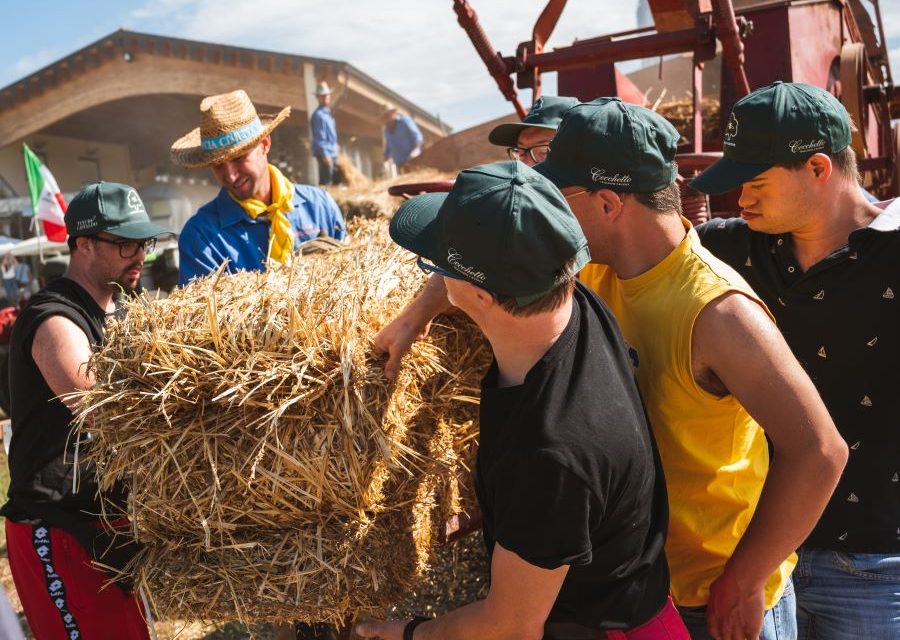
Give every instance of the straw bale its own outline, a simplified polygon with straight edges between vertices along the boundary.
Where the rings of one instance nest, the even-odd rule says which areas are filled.
[[[665,102],[659,102],[653,105],[653,109],[672,123],[682,136],[681,143],[693,141],[693,97],[687,97],[670,99]],[[701,100],[701,112],[703,120],[703,135],[704,141],[715,143],[719,141],[721,136],[720,115],[720,102],[717,98],[706,97]]]
[[[98,383],[81,396],[81,428],[90,431],[94,442],[83,455],[97,466],[102,491],[123,477],[129,485],[132,534],[147,546],[128,569],[129,577],[145,589],[158,616],[195,620],[238,620],[242,622],[337,621],[353,610],[374,611],[396,602],[427,569],[448,517],[466,509],[472,494],[470,471],[475,449],[478,385],[490,355],[476,328],[460,318],[448,318],[413,348],[395,382],[387,384],[371,344],[374,334],[410,300],[424,280],[409,256],[390,242],[384,221],[358,221],[347,247],[298,257],[290,266],[274,267],[263,273],[216,274],[194,281],[164,300],[142,296],[125,303],[126,315],[109,323],[106,344],[89,362]]]

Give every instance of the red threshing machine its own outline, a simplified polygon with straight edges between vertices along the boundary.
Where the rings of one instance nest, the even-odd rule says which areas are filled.
[[[549,0],[535,24],[531,39],[519,44],[514,55],[506,56],[493,49],[469,0],[454,0],[454,11],[505,98],[510,101],[521,118],[527,112],[517,96],[517,89],[531,89],[533,101],[541,95],[541,73],[558,72],[558,94],[589,100],[596,97],[616,95],[629,102],[643,104],[646,96],[614,66],[616,62],[677,54],[692,56],[692,93],[693,117],[678,155],[685,214],[697,223],[707,218],[711,210],[717,215],[730,215],[737,211],[737,192],[709,199],[685,186],[687,180],[721,156],[721,136],[704,135],[702,108],[704,64],[721,55],[721,71],[718,119],[727,119],[733,104],[753,89],[778,80],[804,82],[825,88],[838,96],[860,128],[852,143],[857,154],[865,188],[882,200],[900,195],[900,125],[891,126],[891,119],[900,117],[900,90],[893,85],[878,0],[868,0],[872,15],[860,0],[721,0],[648,0],[656,26],[577,41],[573,45],[545,51],[546,44],[568,0]],[[722,121],[713,130],[724,131]]]

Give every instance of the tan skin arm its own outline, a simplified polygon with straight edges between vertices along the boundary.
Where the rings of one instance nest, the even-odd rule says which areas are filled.
[[[384,367],[384,374],[389,379],[394,378],[398,372],[401,360],[415,341],[427,335],[431,322],[437,315],[449,311],[452,307],[447,298],[446,288],[441,275],[433,274],[416,298],[405,307],[397,317],[375,335],[374,344],[378,351],[387,353],[389,357]]]
[[[818,520],[836,486],[847,460],[848,450],[812,382],[799,364],[772,320],[757,303],[740,293],[729,293],[710,303],[698,317],[693,331],[692,364],[695,380],[708,391],[720,395],[720,391],[730,392],[763,428],[771,441],[775,452],[754,516],[720,577],[712,584],[707,614],[709,632],[718,640],[757,638],[763,622],[765,582],[783,561],[802,544]]]
[[[417,627],[414,634],[415,640],[469,640],[475,638],[482,640],[540,640],[543,636],[544,625],[561,588],[569,567],[565,565],[553,570],[542,569],[527,562],[514,553],[497,544],[494,548],[491,567],[491,588],[486,598],[457,609]],[[403,630],[408,620],[399,621],[359,623],[354,632],[365,638],[381,638],[385,640],[402,640]]]
[[[94,382],[93,376],[87,370],[87,362],[92,352],[88,338],[82,329],[70,320],[62,316],[51,316],[37,327],[32,345],[31,354],[39,370],[53,393],[59,396],[90,388]],[[74,409],[72,400],[64,400],[70,409]]]

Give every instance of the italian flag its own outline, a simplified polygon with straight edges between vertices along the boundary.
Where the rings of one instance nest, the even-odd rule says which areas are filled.
[[[48,169],[27,145],[23,144],[24,158],[33,210],[36,218],[42,221],[46,237],[51,241],[64,242],[67,236],[64,217],[67,205],[53,176]]]

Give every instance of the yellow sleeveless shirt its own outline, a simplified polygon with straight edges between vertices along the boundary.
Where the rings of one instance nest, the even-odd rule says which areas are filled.
[[[763,430],[731,394],[720,399],[701,388],[694,380],[691,367],[691,342],[694,323],[701,310],[710,302],[730,291],[740,292],[766,308],[740,275],[703,248],[688,220],[683,221],[688,231],[683,241],[661,263],[635,278],[622,280],[606,265],[588,264],[578,276],[607,302],[619,323],[634,359],[636,375],[662,460],[669,497],[670,521],[666,550],[671,572],[671,591],[679,606],[704,606],[708,601],[710,585],[722,572],[755,511],[768,469],[768,450]],[[767,581],[765,588],[766,609],[771,608],[780,598],[797,558],[793,553]]]

